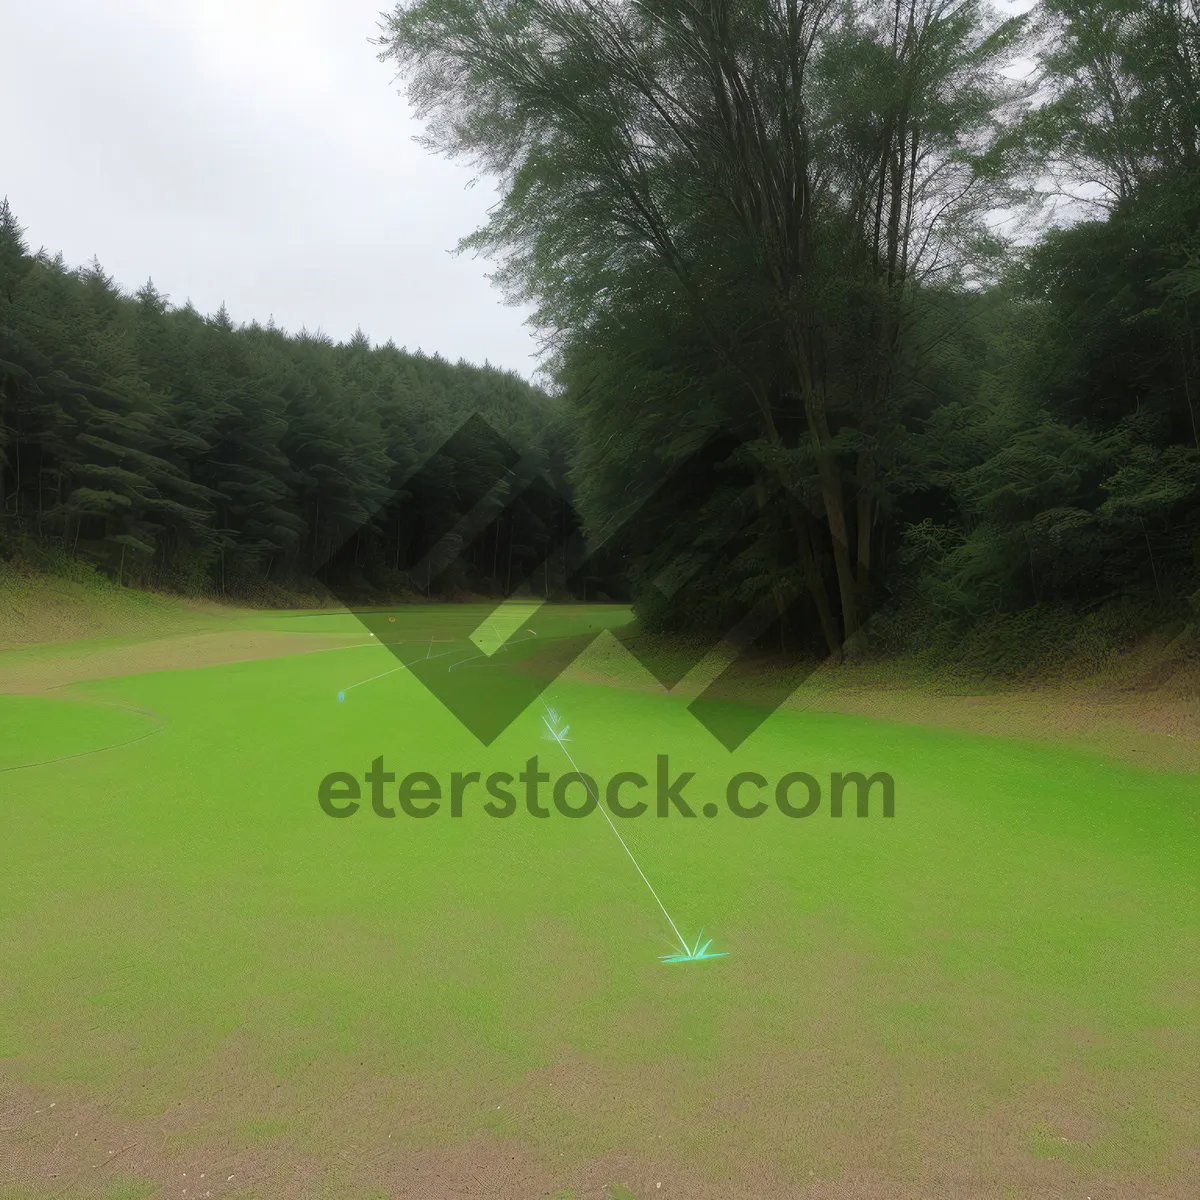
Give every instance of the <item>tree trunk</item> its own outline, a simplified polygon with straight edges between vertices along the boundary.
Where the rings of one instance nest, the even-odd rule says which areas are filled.
[[[839,662],[842,656],[842,642],[830,608],[824,580],[821,574],[818,554],[811,535],[811,521],[794,491],[790,480],[780,473],[777,478],[783,493],[794,535],[799,563],[807,590],[814,603],[830,655]],[[747,385],[757,406],[765,438],[773,446],[783,450],[785,445],[774,419],[769,401],[760,388],[747,381]]]
[[[851,560],[840,468],[836,456],[828,447],[830,435],[824,397],[811,386],[805,386],[804,406],[817,458],[819,485],[832,546],[841,609],[844,644],[849,645],[856,643],[859,631],[856,590]]]
[[[871,568],[872,537],[875,511],[872,491],[875,475],[875,464],[873,455],[867,451],[859,455],[857,470],[858,489],[856,520],[857,547],[856,560],[857,584],[861,592],[867,585]]]
[[[799,503],[789,491],[787,498],[790,518],[796,541],[797,552],[806,588],[814,604],[830,656],[837,662],[842,659],[842,644],[829,602],[813,536],[812,522]]]

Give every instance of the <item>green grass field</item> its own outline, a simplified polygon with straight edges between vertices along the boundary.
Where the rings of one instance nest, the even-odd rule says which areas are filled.
[[[347,636],[344,648],[185,670],[130,673],[41,693],[0,695],[0,1197],[354,1197],[406,1196],[923,1197],[1192,1196],[1199,1173],[1195,1080],[1200,984],[1200,810],[1195,775],[1142,770],[1062,742],[1037,744],[814,711],[779,711],[732,755],[696,722],[682,701],[647,688],[597,686],[568,671],[544,695],[571,727],[569,753],[602,782],[617,772],[695,772],[684,793],[694,810],[713,801],[719,815],[616,822],[683,936],[705,935],[727,958],[667,965],[672,929],[602,816],[492,819],[470,791],[461,817],[380,819],[367,802],[349,819],[331,820],[316,802],[321,778],[338,770],[362,777],[377,756],[394,773],[519,772],[534,753],[553,776],[571,769],[533,706],[485,749],[405,670],[337,694],[396,663],[348,614],[259,614],[237,617],[239,629]],[[813,817],[737,819],[725,805],[725,783],[739,771],[776,779],[793,772],[886,771],[896,780],[896,816],[831,817],[826,799]],[[477,619],[469,608],[401,610],[404,636],[418,641]],[[582,626],[623,620],[619,609],[577,609]]]

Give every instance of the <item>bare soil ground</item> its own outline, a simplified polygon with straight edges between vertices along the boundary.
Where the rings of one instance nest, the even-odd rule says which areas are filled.
[[[858,714],[893,722],[949,728],[971,733],[1022,739],[1070,741],[1081,747],[1155,769],[1200,772],[1200,696],[1181,695],[1159,689],[1113,692],[1103,688],[1090,690],[1051,688],[996,694],[946,696],[901,688],[851,688],[827,690],[813,706],[826,711]]]
[[[784,710],[812,710],[860,715],[897,723],[923,725],[988,736],[1065,742],[1124,761],[1160,770],[1200,772],[1200,663],[1164,660],[1159,647],[1148,645],[1117,668],[1100,675],[1072,680],[1030,680],[1021,686],[956,683],[952,686],[917,678],[902,665],[883,662],[814,671],[782,706]],[[645,671],[630,664],[626,655],[611,642],[598,642],[566,672],[576,680],[661,694],[666,690]],[[714,671],[700,668],[683,680],[671,693],[689,697],[700,692]]]
[[[0,1196],[36,1200],[116,1200],[117,1196],[285,1200],[383,1197],[415,1200],[628,1200],[628,1188],[638,1200],[995,1200],[1006,1196],[1026,1200],[1194,1200],[1200,1154],[1176,1158],[1173,1178],[1085,1164],[1089,1145],[1101,1132],[1093,1113],[1113,1100],[1111,1084],[1080,1077],[997,1101],[969,1079],[901,1078],[894,1064],[830,1031],[813,1030],[777,1056],[752,1055],[716,1080],[696,1079],[685,1063],[645,1071],[573,1057],[512,1084],[474,1087],[450,1097],[438,1080],[378,1077],[367,1063],[346,1064],[342,1073],[282,1082],[248,1072],[233,1039],[187,1095],[160,1112],[138,1112],[136,1080],[118,1097],[98,1096],[74,1085],[35,1088],[19,1083],[0,1066]],[[625,1150],[602,1150],[586,1137],[593,1122],[612,1129],[614,1123],[629,1130]],[[541,1127],[535,1139],[509,1135],[499,1115]],[[679,1096],[696,1097],[692,1112],[680,1113]],[[463,1131],[464,1113],[476,1115],[474,1131]]]
[[[139,643],[90,649],[77,643],[57,653],[30,657],[17,653],[6,658],[0,653],[0,693],[37,693],[85,681],[168,670],[177,670],[335,649],[368,643],[364,635],[328,635],[269,631],[231,630],[217,632],[173,635]]]

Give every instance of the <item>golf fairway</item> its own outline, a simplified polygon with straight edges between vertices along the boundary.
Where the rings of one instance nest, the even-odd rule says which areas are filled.
[[[671,696],[561,676],[544,695],[569,728],[571,757],[601,783],[620,771],[646,776],[648,813],[615,824],[685,938],[711,940],[717,960],[665,965],[677,940],[601,813],[575,819],[531,816],[522,800],[505,820],[486,815],[482,787],[467,792],[461,817],[376,816],[365,783],[358,812],[332,820],[316,800],[323,777],[341,771],[361,779],[377,757],[394,774],[519,773],[534,754],[552,778],[572,769],[533,705],[485,748],[406,670],[337,696],[349,684],[390,669],[387,650],[348,639],[344,649],[92,680],[37,695],[0,695],[0,811],[4,824],[0,903],[0,1073],[9,1111],[41,1110],[2,1134],[0,1162],[59,1162],[39,1174],[0,1165],[0,1197],[177,1196],[484,1195],[468,1190],[421,1191],[420,1180],[468,1178],[464,1147],[508,1164],[509,1196],[593,1195],[618,1182],[638,1196],[1182,1196],[1197,1177],[1195,1079],[1200,910],[1196,776],[1130,766],[1066,744],[1017,741],[816,711],[779,711],[730,754]],[[888,773],[895,782],[895,815],[830,815],[827,792],[811,817],[787,818],[771,800],[776,781],[794,771],[828,784],[832,772]],[[741,771],[763,776],[768,810],[752,820],[732,815],[725,787]],[[695,817],[655,815],[657,757],[666,755]],[[296,632],[355,632],[348,616],[292,620]]]

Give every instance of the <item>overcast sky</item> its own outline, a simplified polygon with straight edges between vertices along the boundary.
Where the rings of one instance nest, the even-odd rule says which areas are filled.
[[[4,4],[4,65],[0,72],[0,108],[5,114],[0,183],[33,246],[62,252],[72,266],[96,257],[121,286],[133,290],[149,277],[179,305],[189,299],[205,314],[225,303],[234,321],[273,319],[288,330],[319,328],[342,341],[360,325],[375,343],[384,341],[533,374],[536,350],[522,310],[507,306],[487,278],[485,261],[447,253],[483,221],[496,193],[486,180],[468,191],[472,173],[424,151],[411,140],[420,129],[368,39],[376,35],[382,0],[13,0]]]
[[[420,129],[368,39],[374,36],[385,0],[12,0],[4,4],[4,66],[0,73],[0,109],[6,113],[0,182],[33,246],[62,252],[72,266],[96,257],[117,282],[132,291],[149,277],[179,305],[190,299],[205,314],[225,303],[234,321],[273,319],[287,330],[320,329],[342,341],[360,325],[370,338],[533,374],[538,361],[524,310],[508,307],[485,277],[488,263],[448,252],[483,221],[496,192],[487,180],[469,190],[470,172],[422,150],[412,139]],[[1001,1],[1008,10],[1027,8],[1031,0]]]

